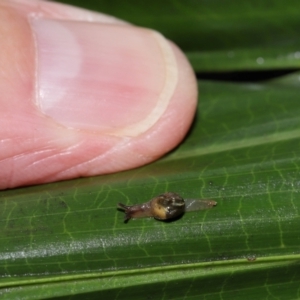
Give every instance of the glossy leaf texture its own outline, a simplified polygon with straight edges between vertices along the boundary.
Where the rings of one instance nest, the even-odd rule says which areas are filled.
[[[162,159],[145,167],[121,173],[0,192],[0,294],[2,299],[96,299],[158,299],[250,299],[257,298],[296,299],[300,292],[300,233],[299,169],[300,161],[300,116],[298,74],[265,83],[236,84],[205,81],[200,82],[201,97],[195,122],[185,141],[174,151]],[[176,192],[187,198],[209,198],[217,201],[218,205],[211,210],[187,213],[181,218],[173,222],[160,222],[150,218],[131,220],[125,225],[123,221],[124,214],[116,209],[118,201],[127,204],[141,203],[166,191]]]
[[[240,1],[216,0],[212,1],[174,0],[145,2],[136,0],[111,2],[106,0],[87,0],[83,2],[79,0],[63,0],[64,3],[74,4],[115,16],[140,26],[153,28],[161,32],[168,38],[178,44],[186,53],[197,72],[202,72],[260,70],[299,68],[300,64],[300,43],[299,34],[300,20],[299,16],[300,2],[296,0],[288,0],[284,1],[274,0],[265,1],[255,0]]]

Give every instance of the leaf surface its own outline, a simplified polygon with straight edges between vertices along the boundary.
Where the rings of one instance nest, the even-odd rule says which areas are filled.
[[[298,299],[300,294],[300,245],[299,156],[300,137],[299,72],[272,81],[257,83],[225,83],[214,81],[199,81],[200,99],[196,119],[189,134],[179,147],[160,160],[147,166],[121,173],[4,191],[0,191],[0,299],[241,299]],[[184,50],[197,72],[267,70],[299,68],[299,1],[195,1],[109,1],[73,0],[64,2],[111,14],[137,25],[156,29],[175,42]],[[219,204],[211,210],[187,213],[175,222],[161,222],[150,219],[138,219],[123,223],[123,213],[117,210],[117,202],[128,204],[142,203],[166,191],[176,192],[187,198],[215,199]]]
[[[258,0],[236,1],[221,0],[207,1],[182,0],[152,1],[147,3],[135,0],[126,1],[88,0],[64,0],[63,2],[84,7],[118,17],[136,25],[155,29],[177,44],[187,55],[196,71],[203,72],[246,71],[252,70],[291,69],[300,68],[300,43],[299,34],[300,20],[299,16],[300,2],[295,0],[278,1],[280,0],[262,1]]]
[[[299,158],[300,134],[297,75],[259,84],[238,84],[204,81],[200,82],[201,100],[195,122],[186,140],[174,151],[159,161],[144,167],[122,173],[5,191],[0,192],[0,282],[2,299],[42,299],[56,297],[63,299],[86,297],[96,299],[100,296],[116,299],[159,299],[199,299],[200,295],[212,299],[223,298],[250,299],[257,295],[261,298],[295,299],[299,292],[300,275],[299,270],[300,255],[299,216],[300,212],[299,191]],[[209,198],[217,201],[218,205],[211,210],[187,213],[181,218],[173,222],[160,222],[150,218],[133,220],[123,224],[123,213],[117,210],[117,202],[128,204],[142,203],[166,191],[176,192],[187,198]]]

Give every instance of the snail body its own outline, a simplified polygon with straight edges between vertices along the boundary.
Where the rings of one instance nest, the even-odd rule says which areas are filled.
[[[185,209],[185,203],[184,199],[175,193],[168,192],[158,196],[145,203],[131,206],[127,206],[121,203],[118,204],[118,208],[125,211],[125,222],[132,218],[154,217],[156,219],[161,220],[165,220],[169,219],[174,218],[184,213]]]
[[[167,220],[178,217],[183,214],[187,211],[191,211],[207,209],[212,207],[218,204],[212,200],[205,200],[187,199],[185,200],[179,195],[177,193],[167,192],[156,197],[145,203],[129,206],[119,203],[117,207],[125,212],[125,222],[132,218],[136,218],[153,217],[159,220]]]

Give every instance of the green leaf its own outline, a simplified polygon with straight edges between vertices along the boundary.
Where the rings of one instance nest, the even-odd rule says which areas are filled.
[[[121,173],[4,191],[0,191],[0,295],[2,299],[210,299],[298,299],[300,294],[300,242],[299,159],[300,134],[299,73],[270,81],[259,83],[225,83],[199,80],[200,99],[196,119],[188,136],[180,146],[162,159],[145,167]],[[299,1],[190,1],[105,1],[65,1],[66,2],[111,14],[140,26],[154,28],[175,42],[186,52],[196,71],[210,72],[233,70],[260,70],[299,67]],[[123,221],[124,214],[117,210],[117,202],[131,204],[144,202],[166,191],[176,192],[187,198],[211,198],[219,203],[212,210],[188,213],[174,222],[161,222],[150,219],[131,220],[125,225]]]
[[[201,98],[195,123],[186,140],[174,151],[161,160],[147,166],[122,173],[5,191],[0,192],[0,275],[1,299],[43,299],[47,298],[72,299],[157,299],[233,299],[252,299],[257,298],[295,299],[300,295],[299,281],[300,244],[299,225],[300,218],[299,185],[300,107],[298,103],[299,85],[295,84],[298,74],[260,84],[238,84],[203,81],[199,83]],[[211,210],[187,213],[181,218],[173,222],[160,222],[150,218],[131,220],[125,225],[123,221],[124,214],[117,210],[117,202],[129,204],[142,203],[165,191],[177,192],[187,198],[209,198],[217,201],[218,205]]]
[[[134,0],[126,1],[88,0],[84,1],[78,0],[65,0],[61,2],[82,6],[118,17],[139,26],[152,28],[162,32],[165,36],[179,45],[186,53],[196,71],[207,72],[239,70],[262,70],[278,68],[300,68],[300,43],[299,34],[300,20],[299,16],[300,2],[295,0],[277,1],[264,1],[258,0],[236,1],[217,0],[211,1],[198,0],[166,1],[155,1],[147,2]]]

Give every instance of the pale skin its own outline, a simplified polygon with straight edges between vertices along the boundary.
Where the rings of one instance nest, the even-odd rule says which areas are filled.
[[[197,99],[197,87],[192,69],[182,52],[173,44],[151,30],[138,28],[111,17],[55,3],[31,0],[8,1],[2,0],[0,4],[0,36],[1,40],[0,57],[0,148],[0,189],[4,189],[102,174],[112,173],[138,167],[156,160],[180,143],[190,126],[195,112]],[[72,63],[68,63],[69,57],[73,59]]]

